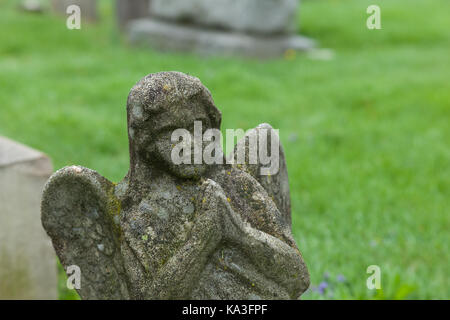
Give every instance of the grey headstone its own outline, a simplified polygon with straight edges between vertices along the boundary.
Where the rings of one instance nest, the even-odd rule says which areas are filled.
[[[282,56],[287,50],[296,50],[301,51],[308,50],[314,47],[314,41],[302,36],[291,34],[272,35],[268,36],[224,31],[196,26],[173,23],[163,20],[152,18],[131,21],[129,25],[129,35],[130,41],[135,43],[146,44],[154,48],[161,50],[186,52],[192,52],[204,55],[239,56],[243,56],[261,58],[270,58]]]
[[[152,0],[150,5],[152,16],[173,20],[180,22],[187,22],[208,27],[243,32],[269,34],[283,34],[291,32],[295,30],[298,4],[298,0]]]
[[[149,16],[149,0],[116,0],[116,13],[119,27],[124,28],[131,20]]]
[[[44,154],[0,136],[0,299],[57,299],[57,281],[56,258],[50,240],[42,227],[39,214],[41,196],[45,182],[52,173],[51,161]]]
[[[142,15],[140,19],[138,15],[128,18],[128,14],[136,4],[130,1],[121,1],[121,10],[127,14],[119,12],[125,17],[118,17],[122,27],[127,20],[127,32],[132,43],[145,44],[157,49],[163,50],[200,53],[204,55],[240,56],[263,58],[275,58],[286,54],[290,55],[292,51],[308,51],[316,46],[314,41],[297,34],[299,0],[150,0],[149,5],[148,16]]]
[[[259,180],[253,175],[260,170],[254,165],[235,166],[223,164],[188,164],[176,165],[171,158],[172,149],[171,134],[175,128],[193,128],[193,122],[200,118],[204,129],[220,129],[221,113],[215,106],[210,92],[197,78],[178,72],[162,72],[145,76],[131,90],[127,103],[130,161],[130,171],[119,184],[114,184],[92,170],[78,166],[66,167],[56,172],[47,182],[42,199],[42,222],[64,267],[78,265],[81,271],[81,287],[77,292],[84,299],[296,299],[310,286],[308,271],[291,233],[290,200],[284,153],[280,153],[280,171],[269,178]],[[253,131],[272,128],[266,123]],[[278,138],[274,130],[271,135]]]
[[[94,22],[98,20],[97,0],[51,0],[53,10],[57,13],[61,15],[67,15],[66,11],[68,6],[73,5],[78,5],[81,10],[81,21],[90,21]]]
[[[44,7],[41,1],[42,0],[22,0],[19,7],[24,11],[28,12],[37,13],[41,13],[44,11]]]

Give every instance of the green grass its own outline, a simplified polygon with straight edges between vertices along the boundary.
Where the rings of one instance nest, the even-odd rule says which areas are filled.
[[[317,40],[321,47],[334,49],[335,57],[329,61],[312,60],[300,53],[293,59],[258,61],[243,59],[208,58],[177,54],[165,54],[126,45],[115,29],[110,1],[102,1],[103,22],[98,25],[83,25],[81,30],[66,30],[64,18],[21,13],[15,9],[15,1],[0,2],[0,133],[44,151],[53,158],[55,169],[71,164],[78,164],[92,168],[114,181],[120,180],[128,169],[125,104],[128,92],[135,82],[148,73],[166,70],[177,70],[196,75],[210,89],[217,105],[223,111],[223,128],[251,128],[262,122],[269,122],[280,131],[288,162],[293,210],[293,232],[311,272],[312,286],[318,286],[326,272],[331,276],[327,281],[334,286],[323,295],[311,291],[304,295],[305,299],[327,298],[434,299],[450,298],[449,280],[450,178],[450,2],[446,0],[377,0],[304,0],[301,9],[299,27],[302,33]],[[380,265],[382,273],[382,291],[371,291],[366,288],[366,267],[373,264]],[[367,6],[374,3],[381,6],[382,30],[368,30],[365,25]],[[71,298],[71,293],[64,289],[64,278],[62,274],[60,286],[61,298]],[[348,280],[340,284],[333,279],[340,273]]]

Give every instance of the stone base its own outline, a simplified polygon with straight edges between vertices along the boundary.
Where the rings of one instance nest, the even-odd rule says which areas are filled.
[[[192,52],[204,55],[241,56],[264,58],[268,58],[279,57],[288,50],[294,50],[303,51],[308,50],[314,47],[314,41],[305,37],[294,35],[263,36],[217,30],[206,29],[195,26],[183,25],[152,18],[133,20],[128,26],[129,38],[132,43],[140,43],[147,44],[154,48],[161,50]]]

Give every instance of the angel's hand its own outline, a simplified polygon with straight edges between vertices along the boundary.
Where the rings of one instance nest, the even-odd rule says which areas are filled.
[[[239,241],[244,233],[245,223],[240,216],[240,215],[233,210],[230,205],[229,200],[226,196],[223,190],[215,181],[208,179],[203,185],[204,191],[202,201],[199,212],[209,218],[211,222],[211,226],[214,230],[218,237],[224,238],[223,240],[232,242]]]
[[[212,180],[208,179],[203,184],[201,188],[201,197],[197,199],[196,210],[196,221],[195,225],[197,226],[200,224],[197,222],[201,221],[201,227],[204,228],[204,225],[208,225],[208,229],[216,235],[217,240],[221,239],[223,235],[224,223],[222,216],[221,210],[221,203],[222,201],[221,196],[223,192],[221,188],[217,183]]]

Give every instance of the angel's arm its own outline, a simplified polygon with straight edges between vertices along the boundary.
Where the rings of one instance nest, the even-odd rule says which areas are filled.
[[[157,299],[186,299],[192,291],[201,274],[209,256],[214,252],[222,239],[222,223],[221,212],[218,211],[219,199],[210,197],[213,193],[214,186],[209,181],[203,185],[203,193],[204,197],[200,197],[197,202],[196,211],[197,212],[190,235],[190,237],[183,247],[173,256],[169,260],[157,273],[152,284],[152,298]]]
[[[252,262],[257,269],[268,278],[282,286],[288,293],[291,297],[296,298],[309,287],[309,273],[301,255],[297,248],[289,245],[285,242],[253,227],[248,223],[244,222],[240,215],[235,212],[226,198],[224,193],[220,186],[215,185],[215,197],[218,201],[220,210],[223,216],[224,232],[224,240],[234,244],[241,249]]]
[[[180,251],[174,255],[158,273],[153,284],[153,290],[155,298],[166,299],[182,299],[188,297],[195,284],[198,280],[210,254],[216,249],[221,241],[227,241],[236,245],[243,250],[257,268],[267,277],[275,281],[285,288],[291,296],[298,296],[308,287],[309,283],[308,273],[299,252],[282,241],[256,229],[245,223],[242,219],[230,206],[221,187],[212,180],[207,180],[204,185],[204,197],[198,207],[198,215],[191,233],[191,237]]]

